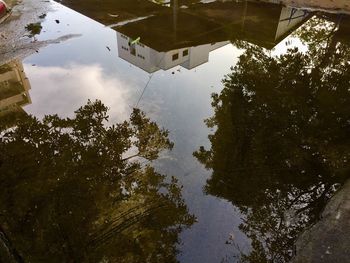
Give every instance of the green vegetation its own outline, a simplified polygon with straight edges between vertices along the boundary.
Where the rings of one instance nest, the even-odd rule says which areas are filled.
[[[0,144],[0,186],[2,190],[0,194],[0,228],[2,236],[7,236],[11,243],[13,257],[18,256],[25,262],[176,262],[178,235],[184,227],[190,227],[194,221],[182,199],[180,189],[175,178],[168,179],[155,171],[150,162],[158,158],[160,151],[173,148],[168,138],[168,132],[147,118],[140,110],[134,109],[128,121],[107,126],[103,124],[108,120],[107,109],[100,101],[90,102],[78,109],[73,118],[61,118],[56,115],[49,115],[40,120],[31,116],[25,116],[11,129],[3,129]]]
[[[206,182],[205,193],[230,200],[241,211],[243,222],[239,228],[252,240],[252,250],[247,254],[241,254],[242,262],[288,262],[293,255],[293,243],[304,228],[317,220],[327,201],[341,184],[349,177],[350,145],[350,85],[350,47],[341,41],[341,27],[315,17],[296,32],[309,47],[307,52],[300,52],[297,48],[289,49],[287,53],[279,56],[271,56],[269,52],[257,46],[241,43],[246,49],[239,59],[237,64],[223,80],[223,89],[220,94],[213,94],[214,116],[205,121],[209,127],[217,129],[209,138],[212,147],[208,150],[202,147],[193,154],[208,169],[213,170],[212,177]],[[314,33],[316,28],[319,33],[309,34],[311,27]],[[235,246],[234,241],[227,241]]]
[[[33,36],[40,34],[42,29],[41,23],[31,23],[26,26],[26,30],[30,33],[31,37],[35,37]]]

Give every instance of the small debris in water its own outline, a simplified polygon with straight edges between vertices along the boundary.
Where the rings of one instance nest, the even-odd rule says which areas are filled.
[[[324,252],[328,255],[332,254],[330,251],[330,246],[328,246],[326,252]]]
[[[336,216],[337,221],[339,218],[340,220],[341,213],[339,210]]]
[[[40,33],[42,29],[42,27],[40,23],[33,23],[29,24],[25,27],[28,32],[30,32],[32,38],[33,37],[36,35],[40,34]]]

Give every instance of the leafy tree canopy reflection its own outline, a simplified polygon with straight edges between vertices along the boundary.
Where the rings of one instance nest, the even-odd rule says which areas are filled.
[[[212,169],[212,176],[207,182],[205,189],[207,193],[229,200],[240,209],[244,219],[239,228],[251,239],[252,247],[251,253],[240,255],[243,262],[287,262],[292,255],[293,243],[302,230],[316,219],[335,189],[349,177],[350,145],[350,80],[349,47],[339,41],[339,27],[330,27],[328,21],[318,25],[319,34],[313,33],[311,44],[308,32],[315,29],[307,25],[299,31],[300,36],[310,47],[307,52],[301,52],[296,48],[290,49],[284,54],[277,57],[258,47],[245,44],[246,49],[231,73],[223,79],[223,89],[220,94],[213,94],[214,116],[206,121],[208,126],[217,128],[215,133],[209,136],[211,147],[208,151],[203,146],[193,154],[207,169]],[[307,23],[321,22],[318,18]]]
[[[28,116],[18,122],[14,128],[3,130],[0,143],[0,210],[1,236],[6,237],[0,241],[12,249],[13,257],[21,258],[26,262],[176,262],[178,235],[184,227],[189,227],[194,221],[182,199],[180,188],[174,178],[167,180],[152,167],[149,162],[156,159],[162,150],[172,148],[167,131],[160,128],[139,110],[135,109],[131,115],[130,120],[106,127],[104,123],[108,120],[107,109],[100,101],[90,102],[76,111],[74,118],[61,118],[56,115],[50,115],[41,120]]]

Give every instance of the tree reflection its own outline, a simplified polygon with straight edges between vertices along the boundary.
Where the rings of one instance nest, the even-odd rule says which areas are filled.
[[[240,209],[244,219],[239,228],[251,239],[252,249],[249,254],[241,254],[242,262],[287,262],[292,255],[294,241],[303,229],[317,219],[326,202],[349,175],[350,145],[350,65],[349,60],[350,48],[337,39],[339,26],[328,27],[330,23],[315,17],[304,27],[297,32],[301,38],[311,48],[306,52],[301,52],[296,48],[290,49],[284,54],[276,57],[261,48],[245,43],[246,49],[231,73],[223,79],[223,89],[220,94],[213,94],[214,116],[206,120],[208,127],[216,128],[215,133],[209,136],[211,147],[208,151],[203,146],[193,154],[208,169],[212,169],[212,176],[207,182],[205,189],[206,193],[229,200]],[[318,20],[316,28],[311,25]]]
[[[12,252],[12,257],[22,258],[25,262],[176,262],[178,235],[184,227],[189,227],[194,221],[181,197],[181,191],[175,179],[165,180],[165,176],[157,173],[148,161],[156,160],[161,150],[173,148],[168,138],[168,132],[149,120],[141,111],[134,109],[129,121],[106,127],[104,123],[108,120],[107,109],[100,101],[90,102],[76,111],[74,118],[61,118],[56,115],[48,115],[42,121],[27,115],[13,128],[3,130],[0,145],[0,198],[1,246],[5,243]]]

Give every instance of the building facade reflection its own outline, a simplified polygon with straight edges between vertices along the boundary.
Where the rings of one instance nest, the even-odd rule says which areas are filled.
[[[131,44],[133,39],[121,33],[117,32],[118,52],[119,57],[127,61],[149,73],[155,72],[161,69],[166,70],[170,69],[176,66],[181,66],[187,69],[191,69],[208,62],[210,52],[225,45],[229,44],[229,40],[211,44],[205,44],[197,46],[180,48],[167,51],[158,51],[141,43]]]
[[[14,60],[4,65],[0,66],[0,119],[12,118],[8,116],[19,116],[26,114],[22,107],[31,104],[31,100],[29,92],[31,88],[29,81],[25,74],[23,67],[22,62],[18,60]]]
[[[207,62],[211,51],[237,40],[246,41],[271,50],[286,37],[310,18],[313,14],[304,10],[287,7],[277,4],[252,1],[207,1],[203,2],[174,0],[169,2],[161,2],[161,4],[145,0],[139,1],[116,1],[107,1],[103,7],[96,9],[91,8],[98,5],[97,0],[80,1],[60,0],[61,3],[117,31],[118,53],[119,57],[150,73],[154,72],[160,69],[166,70],[179,65],[187,69],[191,69]]]

